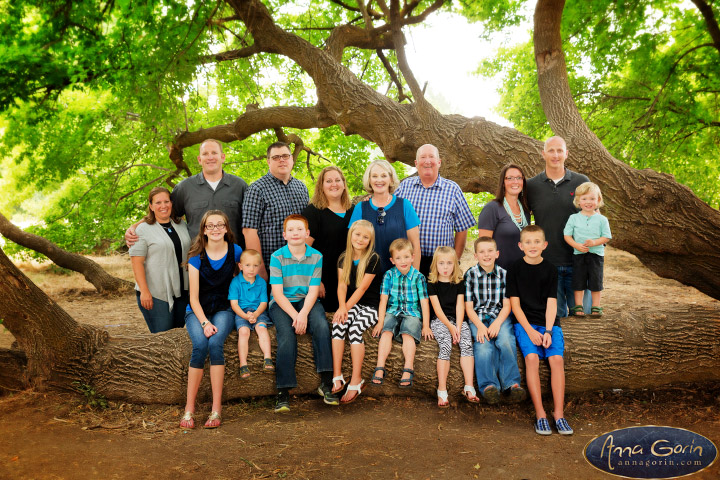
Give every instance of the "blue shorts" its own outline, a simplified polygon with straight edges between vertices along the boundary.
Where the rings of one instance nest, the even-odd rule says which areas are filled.
[[[422,327],[422,322],[420,318],[402,314],[396,316],[388,313],[385,317],[382,331],[384,332],[388,331],[392,333],[394,339],[398,342],[402,343],[402,335],[405,334],[412,336],[418,345],[420,342]]]
[[[537,354],[540,359],[545,359],[549,357],[558,355],[563,357],[564,349],[564,337],[561,327],[557,326],[553,327],[551,336],[552,340],[551,346],[546,349],[544,347],[533,344],[525,330],[519,323],[514,323],[515,336],[523,356],[524,357],[530,354]],[[539,326],[530,324],[531,327],[543,335],[546,329],[544,326]]]
[[[257,326],[261,326],[267,329],[272,323],[270,318],[266,310],[256,318],[256,323],[252,324],[248,321],[237,315],[235,315],[235,326],[236,330],[237,330],[243,327],[247,327],[253,332]]]

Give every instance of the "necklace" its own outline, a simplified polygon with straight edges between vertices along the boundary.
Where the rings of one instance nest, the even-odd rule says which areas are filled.
[[[515,214],[512,210],[506,198],[505,198],[503,202],[504,207],[507,212],[515,225],[521,230],[528,225],[525,217],[523,208],[521,203],[518,200],[517,204],[519,208],[519,214]]]

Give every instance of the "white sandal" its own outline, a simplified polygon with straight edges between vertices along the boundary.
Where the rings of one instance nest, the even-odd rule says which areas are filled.
[[[463,390],[463,394],[470,403],[479,403],[480,399],[478,398],[477,393],[473,386],[469,385],[465,385]]]
[[[447,390],[439,390],[438,388],[437,392],[438,402],[438,407],[442,408],[446,408],[450,406],[450,404],[448,398],[448,394]]]
[[[332,379],[331,393],[335,394],[341,391],[342,391],[346,384],[346,382],[343,375],[342,374],[338,376],[337,376]],[[341,387],[337,389],[335,387],[335,382],[338,382],[337,381],[341,382]]]
[[[345,404],[345,405],[353,402],[358,398],[362,391],[362,387],[364,383],[363,379],[359,384],[355,385],[350,384],[347,388],[346,392],[343,398],[348,392],[353,391],[357,392],[357,393],[352,399],[345,401],[344,402],[341,398],[341,404]]]

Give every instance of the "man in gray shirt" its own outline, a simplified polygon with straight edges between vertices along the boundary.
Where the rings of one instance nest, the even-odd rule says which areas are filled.
[[[564,240],[563,231],[569,217],[578,211],[573,202],[575,190],[580,184],[589,181],[587,176],[571,171],[564,166],[569,153],[563,137],[555,136],[546,140],[542,154],[546,164],[545,170],[527,181],[529,208],[533,213],[536,224],[543,228],[548,245],[542,256],[556,266],[558,270],[558,317],[566,317],[570,309],[575,305],[572,284],[572,263],[573,249]]]
[[[200,146],[198,161],[202,168],[201,172],[180,182],[173,190],[171,194],[174,209],[178,216],[185,216],[188,226],[188,231],[192,240],[197,236],[202,217],[207,210],[221,210],[227,215],[230,223],[229,228],[235,236],[237,243],[244,247],[245,242],[242,233],[242,206],[247,185],[245,181],[239,177],[224,172],[222,168],[225,158],[221,143],[213,139],[207,139]],[[135,233],[136,223],[125,232],[125,239],[128,246],[132,246],[137,240]]]

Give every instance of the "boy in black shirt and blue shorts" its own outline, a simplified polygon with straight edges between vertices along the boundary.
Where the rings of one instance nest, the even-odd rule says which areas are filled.
[[[543,229],[536,225],[530,225],[521,232],[519,247],[525,255],[511,266],[507,271],[506,295],[510,300],[512,311],[516,320],[514,327],[515,335],[525,361],[526,380],[529,393],[536,412],[535,432],[542,435],[548,435],[552,433],[542,402],[539,372],[539,363],[541,359],[547,359],[551,370],[551,383],[554,405],[553,415],[558,433],[565,435],[572,435],[573,431],[564,417],[563,409],[564,405],[565,380],[563,355],[564,349],[564,339],[557,315],[557,285],[558,277],[556,267],[542,257],[542,252],[547,246]]]

